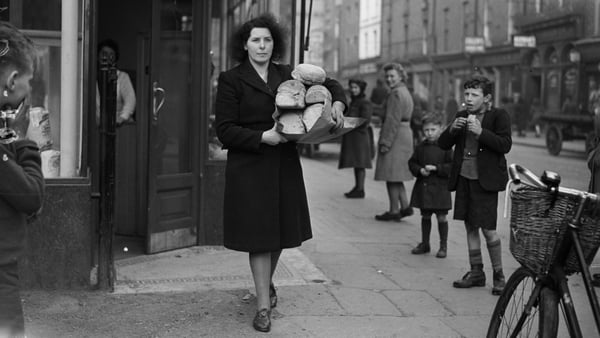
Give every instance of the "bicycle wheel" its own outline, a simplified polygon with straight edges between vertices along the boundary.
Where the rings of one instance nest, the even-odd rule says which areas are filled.
[[[558,299],[554,291],[548,288],[536,289],[538,279],[535,274],[525,268],[521,267],[512,274],[496,304],[490,323],[486,337],[490,338],[499,337],[556,337],[558,322]]]

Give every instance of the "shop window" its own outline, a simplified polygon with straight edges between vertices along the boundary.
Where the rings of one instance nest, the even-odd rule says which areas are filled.
[[[588,76],[587,83],[587,109],[589,113],[596,114],[600,114],[600,73],[596,71],[597,72],[590,72],[586,75]]]
[[[563,78],[563,89],[564,87],[563,104],[568,96],[572,102],[577,102],[577,85],[579,76],[578,75],[578,71],[576,67],[572,67],[565,70]]]
[[[62,171],[70,174],[61,174],[61,133],[68,133],[70,140],[81,140],[81,123],[68,124],[75,126],[76,130],[61,130],[61,115],[63,111],[61,107],[61,91],[65,83],[61,78],[61,68],[63,63],[61,57],[61,29],[62,25],[61,12],[62,0],[2,0],[0,6],[5,9],[0,13],[1,19],[6,20],[24,31],[26,35],[32,39],[38,52],[38,60],[33,78],[31,82],[32,90],[31,96],[26,102],[25,110],[29,115],[30,121],[26,136],[37,143],[41,152],[43,173],[46,178],[75,176],[84,171],[79,168]],[[81,38],[81,15],[77,27],[78,33],[77,51],[76,102],[77,119],[81,119],[82,113],[81,90],[83,83],[81,72],[81,63],[83,50]],[[81,147],[79,143],[75,147],[71,143],[68,151],[73,152],[62,156],[77,159],[81,159]],[[75,160],[76,166],[80,162]]]

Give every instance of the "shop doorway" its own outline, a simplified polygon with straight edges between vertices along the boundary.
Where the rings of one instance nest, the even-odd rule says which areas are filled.
[[[109,37],[117,41],[121,47],[118,67],[135,75],[136,111],[134,120],[121,126],[117,129],[115,212],[115,223],[114,258],[118,259],[143,254],[148,254],[196,245],[198,240],[197,232],[199,224],[199,159],[200,135],[197,131],[199,123],[198,109],[199,103],[192,94],[197,91],[197,77],[194,68],[192,29],[191,20],[194,10],[194,1],[151,0],[151,7],[146,0],[123,1],[110,0],[99,2],[99,19],[98,40]]]

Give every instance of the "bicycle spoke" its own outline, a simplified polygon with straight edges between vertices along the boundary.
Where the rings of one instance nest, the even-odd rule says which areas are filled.
[[[536,288],[536,282],[534,276],[527,274],[522,274],[516,283],[512,282],[512,288],[509,295],[506,295],[505,300],[502,304],[503,309],[499,313],[496,337],[538,337],[539,309],[538,302],[539,292]]]

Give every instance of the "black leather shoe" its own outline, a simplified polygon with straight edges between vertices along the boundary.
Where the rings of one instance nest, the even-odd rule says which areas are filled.
[[[271,283],[269,288],[269,292],[270,302],[271,308],[275,308],[277,304],[278,300],[277,294],[275,289],[274,284]]]
[[[501,295],[505,286],[505,278],[502,270],[498,270],[500,271],[494,271],[493,274],[493,283],[492,294],[495,295]]]
[[[363,198],[365,197],[365,193],[364,190],[354,190],[354,189],[344,194],[346,198]]]
[[[436,255],[437,258],[445,258],[447,255],[447,248],[445,246],[441,246],[439,250]]]
[[[412,207],[410,207],[399,211],[400,217],[401,218],[402,218],[410,216],[414,214],[414,211]]]
[[[453,286],[456,288],[469,288],[479,286],[485,286],[486,279],[485,274],[482,270],[471,270],[464,275],[462,279],[453,282]]]
[[[253,321],[253,326],[257,331],[264,332],[269,332],[271,327],[271,311],[267,309],[262,309],[258,310]]]
[[[430,252],[430,244],[420,243],[416,247],[411,250],[411,253],[417,255],[428,253]]]
[[[386,212],[378,216],[377,214],[375,217],[375,219],[381,221],[400,221],[401,219],[400,211],[399,213],[394,213]]]

